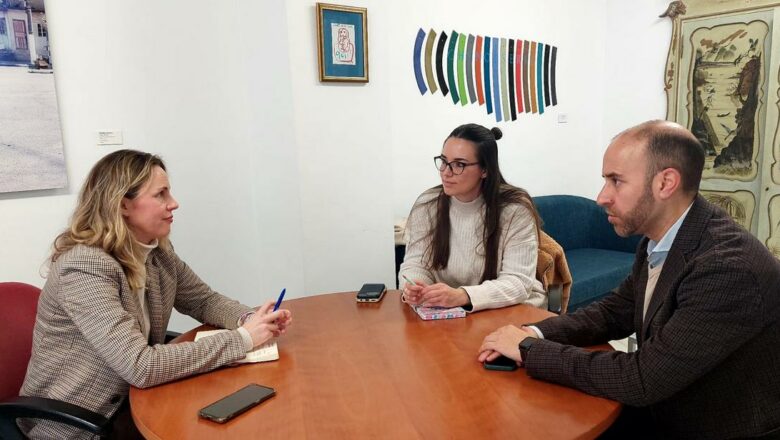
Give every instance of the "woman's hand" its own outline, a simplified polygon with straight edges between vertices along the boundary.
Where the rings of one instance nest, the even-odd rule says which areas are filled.
[[[401,300],[411,305],[419,305],[422,298],[422,293],[423,289],[428,286],[425,283],[418,280],[414,280],[416,284],[414,284],[408,282],[404,284],[402,296]]]
[[[460,306],[464,306],[470,303],[470,298],[467,293],[463,288],[453,288],[444,283],[436,283],[431,285],[426,286],[421,290],[419,304],[428,307],[443,307],[447,308]]]
[[[255,348],[267,342],[272,338],[285,333],[287,328],[292,322],[291,311],[284,309],[280,309],[275,312],[272,312],[275,302],[269,301],[258,309],[242,326],[247,330],[252,338],[253,344]]]

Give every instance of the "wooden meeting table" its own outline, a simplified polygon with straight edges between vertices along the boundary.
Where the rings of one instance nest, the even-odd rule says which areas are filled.
[[[278,361],[228,367],[148,389],[130,389],[132,415],[140,431],[147,439],[358,438],[428,439],[437,438],[528,438],[553,439],[594,438],[609,426],[620,412],[621,404],[560,386],[529,378],[523,368],[510,372],[485,370],[475,357],[485,335],[505,324],[534,322],[550,316],[549,312],[523,305],[479,312],[460,319],[425,321],[399,299],[399,291],[389,291],[381,303],[355,303],[355,292],[327,294],[285,301],[284,306],[292,312],[293,324],[278,341],[280,356]],[[275,388],[276,396],[221,426],[198,417],[198,410],[252,382]],[[191,341],[199,327],[178,337],[174,342]]]

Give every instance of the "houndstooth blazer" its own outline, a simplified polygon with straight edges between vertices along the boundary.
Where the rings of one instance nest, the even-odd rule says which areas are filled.
[[[129,385],[144,388],[213,369],[245,357],[244,343],[238,331],[228,332],[196,342],[163,345],[168,322],[173,308],[202,322],[225,328],[234,329],[240,316],[250,308],[210,290],[173,251],[153,250],[147,260],[147,297],[150,320],[149,341],[145,338],[141,330],[143,319],[138,297],[133,292],[119,263],[102,249],[79,245],[59,257],[52,267],[40,297],[34,331],[32,354],[20,395],[45,397],[71,402],[109,417],[113,415],[129,391]],[[23,421],[20,425],[33,438],[89,438],[88,433],[57,423]]]
[[[698,439],[747,437],[769,432],[780,427],[780,264],[764,246],[723,212],[699,196],[682,224],[666,259],[644,320],[642,314],[647,277],[646,238],[639,244],[632,272],[617,290],[603,300],[571,314],[552,318],[537,324],[546,339],[534,342],[525,359],[526,370],[533,377],[558,383],[634,406],[649,407],[657,426],[666,436]],[[627,337],[635,331],[640,349],[634,353],[592,352],[571,346],[587,346]]]

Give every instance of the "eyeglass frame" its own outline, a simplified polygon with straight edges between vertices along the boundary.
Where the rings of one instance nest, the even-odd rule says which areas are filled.
[[[449,162],[441,155],[433,157],[436,168],[439,172],[445,172],[446,168],[449,168],[451,173],[454,175],[461,175],[465,171],[466,167],[475,165],[479,165],[479,162],[468,163],[456,160]],[[452,164],[456,164],[461,165],[457,168],[461,171],[456,172]],[[437,160],[442,160],[442,166],[436,165]]]

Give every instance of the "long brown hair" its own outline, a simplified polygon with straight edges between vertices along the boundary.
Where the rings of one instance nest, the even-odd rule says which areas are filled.
[[[498,163],[497,142],[503,136],[499,127],[491,130],[477,124],[464,124],[454,129],[447,138],[458,138],[473,142],[480,168],[486,172],[486,176],[481,182],[481,192],[485,205],[485,213],[483,235],[483,244],[485,251],[485,264],[480,282],[497,278],[498,269],[497,265],[499,249],[500,231],[499,224],[501,213],[504,207],[511,204],[519,204],[528,209],[534,220],[538,237],[541,220],[530,196],[525,190],[508,184],[502,176]],[[450,200],[440,185],[431,189],[438,190],[440,194],[424,204],[436,203],[436,216],[435,223],[428,235],[432,235],[426,254],[428,264],[432,269],[439,270],[446,268],[449,260],[451,227],[449,214]]]
[[[121,213],[121,203],[123,198],[133,199],[150,179],[155,166],[166,169],[163,160],[158,156],[133,150],[119,150],[105,156],[94,165],[80,191],[77,205],[67,229],[55,238],[50,262],[54,262],[64,253],[79,244],[99,247],[116,259],[122,266],[131,288],[138,289],[142,287],[145,262],[141,260],[141,248],[128,227]],[[158,245],[163,249],[171,249],[167,236],[159,240]]]

